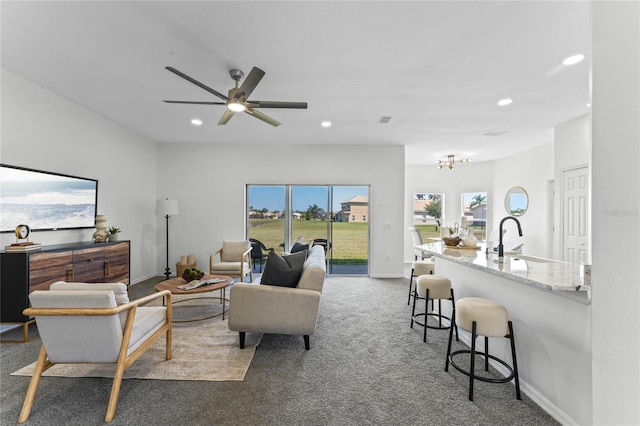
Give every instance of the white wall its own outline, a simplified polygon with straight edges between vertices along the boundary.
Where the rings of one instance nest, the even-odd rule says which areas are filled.
[[[107,216],[107,225],[122,228],[120,238],[131,240],[131,278],[133,282],[155,274],[157,270],[155,237],[158,217],[154,214],[156,186],[156,143],[145,138],[28,81],[2,68],[1,73],[1,127],[0,161],[6,164],[96,179],[99,181],[98,212]],[[65,230],[32,233],[31,240],[45,244],[90,241],[94,230]],[[13,234],[0,234],[0,243],[2,247],[16,240]]]
[[[547,217],[548,207],[547,182],[554,177],[554,143],[549,143],[493,162],[492,173],[493,182],[492,191],[495,196],[490,199],[493,220],[488,222],[488,232],[495,236],[499,236],[498,228],[501,219],[507,215],[504,203],[504,199],[507,192],[512,186],[521,186],[527,191],[529,199],[528,209],[519,219],[523,233],[523,237],[518,237],[516,224],[510,220],[504,223],[503,229],[508,230],[503,240],[513,242],[524,242],[523,252],[530,255],[547,257],[547,236],[548,222]]]
[[[593,201],[592,205],[593,259],[592,339],[593,343],[593,424],[640,425],[640,250],[637,242],[640,238],[640,125],[640,2],[607,2],[593,1],[592,6],[592,97]]]
[[[452,170],[444,169],[440,170],[434,165],[407,165],[404,189],[404,215],[405,225],[403,230],[404,236],[404,262],[412,262],[414,254],[412,239],[407,230],[413,223],[412,211],[413,207],[412,198],[414,193],[444,193],[443,216],[443,224],[450,225],[461,221],[462,203],[461,194],[465,192],[486,192],[489,204],[493,196],[492,185],[492,162],[485,162],[481,163],[473,163],[457,166]],[[489,208],[487,221],[490,222],[493,212]]]
[[[547,181],[553,178],[554,168],[554,159],[553,142],[505,158],[489,162],[472,163],[457,167],[452,170],[438,170],[435,166],[406,165],[405,192],[405,249],[404,254],[405,262],[410,262],[413,258],[413,245],[406,228],[412,225],[412,194],[417,193],[445,193],[444,216],[447,225],[460,221],[461,211],[461,193],[486,191],[488,204],[487,221],[487,237],[497,236],[499,221],[507,215],[504,205],[505,193],[513,186],[523,186],[529,194],[529,207],[526,213],[519,218],[523,232],[523,238],[518,237],[516,225],[511,221],[506,222],[503,228],[508,230],[504,241],[524,241],[523,252],[532,255],[546,257],[547,231]]]
[[[401,277],[403,273],[403,221],[404,201],[402,188],[404,184],[404,146],[333,146],[248,145],[164,143],[159,145],[158,170],[158,198],[178,199],[180,214],[170,219],[170,267],[175,274],[175,263],[181,254],[197,253],[199,266],[207,268],[209,254],[219,248],[223,240],[245,239],[245,189],[247,184],[338,184],[371,185],[370,251],[370,275],[376,277]],[[158,262],[165,265],[164,223],[158,231]],[[388,254],[391,260],[384,260]]]
[[[562,216],[563,172],[568,170],[586,166],[591,167],[591,148],[590,119],[589,115],[585,115],[557,126],[554,135],[555,142],[554,146],[555,162],[555,195],[554,200],[556,208],[554,212],[553,221],[555,223],[556,231],[553,236],[552,247],[548,257],[562,258],[560,242],[563,231],[562,224]],[[591,175],[589,173],[589,211],[591,211],[591,192],[592,188]],[[592,244],[589,240],[589,263],[591,260],[591,250]],[[591,237],[592,232],[590,227],[587,234]]]

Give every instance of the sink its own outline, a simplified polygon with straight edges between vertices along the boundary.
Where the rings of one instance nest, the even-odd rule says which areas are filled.
[[[527,255],[521,254],[505,254],[505,258],[519,259],[524,260],[528,262],[543,263],[563,263],[562,261],[556,260]]]

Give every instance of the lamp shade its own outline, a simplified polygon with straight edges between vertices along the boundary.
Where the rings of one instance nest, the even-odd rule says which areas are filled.
[[[163,199],[158,199],[156,203],[156,214],[164,216],[171,216],[178,215],[179,213],[178,203],[177,200]]]

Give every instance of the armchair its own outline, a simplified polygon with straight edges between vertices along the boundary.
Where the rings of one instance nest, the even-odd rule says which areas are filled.
[[[210,274],[226,275],[232,277],[239,277],[242,282],[244,278],[248,273],[251,282],[253,280],[250,254],[252,249],[250,241],[228,241],[224,240],[222,248],[210,255]],[[220,261],[215,263],[215,255],[219,255]]]
[[[23,311],[25,316],[34,316],[43,344],[25,398],[18,422],[23,424],[29,417],[42,373],[55,364],[74,363],[117,363],[105,419],[106,423],[114,419],[123,372],[150,347],[162,334],[166,334],[166,360],[171,359],[171,292],[163,291],[129,302],[125,284],[94,284],[57,282],[47,291],[34,291],[29,296],[32,307]],[[166,297],[166,306],[141,306],[161,297]]]

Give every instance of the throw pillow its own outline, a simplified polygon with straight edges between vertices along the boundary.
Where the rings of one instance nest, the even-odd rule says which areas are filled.
[[[261,284],[289,287],[296,287],[301,276],[306,257],[306,252],[300,252],[288,255],[282,256],[271,249],[267,258],[261,280]]]

